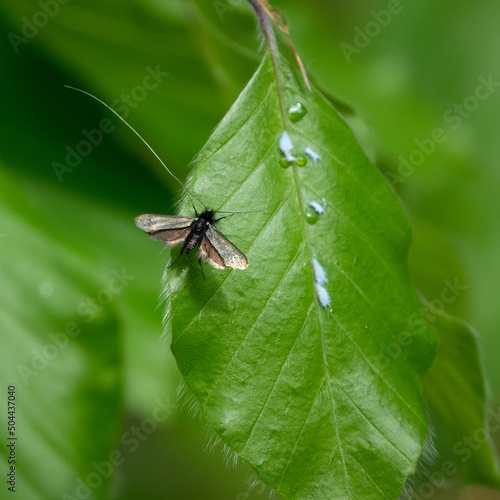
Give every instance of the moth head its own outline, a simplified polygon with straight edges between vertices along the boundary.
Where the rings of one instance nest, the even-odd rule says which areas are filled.
[[[215,216],[215,211],[206,209],[200,216],[202,218],[206,221],[206,224],[210,224],[213,223]]]

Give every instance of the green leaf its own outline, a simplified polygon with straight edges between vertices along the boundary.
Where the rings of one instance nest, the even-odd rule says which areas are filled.
[[[23,499],[60,498],[64,492],[74,496],[81,480],[84,484],[90,474],[96,472],[92,462],[106,460],[115,446],[116,432],[121,423],[122,375],[118,322],[108,298],[113,298],[113,289],[97,285],[97,270],[94,262],[87,254],[84,258],[65,238],[64,233],[37,211],[31,200],[22,195],[6,173],[0,173],[0,211],[3,215],[0,274],[0,323],[4,332],[2,344],[7,355],[2,358],[0,377],[2,389],[7,392],[7,386],[15,386],[16,408],[15,430],[16,444],[16,490]],[[111,478],[101,474],[91,490],[96,499],[107,499]],[[2,446],[1,458],[2,470],[7,471],[7,446]],[[2,403],[2,416],[7,414],[6,404]],[[115,295],[120,285],[113,281]],[[112,274],[105,277],[107,282],[114,278]]]
[[[438,335],[439,345],[435,362],[424,379],[424,393],[435,434],[434,441],[441,458],[452,462],[446,467],[439,467],[444,471],[448,470],[458,472],[465,483],[476,483],[500,487],[500,480],[498,472],[498,462],[490,440],[489,433],[500,430],[500,414],[496,411],[485,411],[486,400],[483,371],[478,350],[476,334],[468,325],[441,312],[429,309],[428,315],[432,321],[431,325]]]
[[[248,270],[218,271],[205,266],[205,281],[194,260],[181,260],[167,272],[166,289],[173,351],[186,382],[200,402],[205,418],[231,447],[286,499],[362,498],[367,499],[398,498],[407,476],[413,472],[427,431],[426,415],[421,396],[421,378],[434,359],[435,335],[428,329],[405,265],[410,236],[407,217],[392,190],[368,160],[343,120],[318,91],[305,89],[300,77],[283,61],[277,77],[268,56],[203,149],[190,184],[190,190],[210,208],[227,211],[262,210],[256,213],[236,214],[220,222],[219,229],[249,257]],[[283,156],[277,143],[284,130],[290,134],[298,157],[308,145],[322,157],[316,165],[281,167]],[[319,299],[313,258],[321,264],[328,280],[323,285],[332,302],[324,307]],[[302,119],[292,123],[285,110],[300,102],[308,111]],[[310,201],[321,203],[326,211],[316,219],[308,217]],[[191,200],[186,200],[180,213],[192,215]]]

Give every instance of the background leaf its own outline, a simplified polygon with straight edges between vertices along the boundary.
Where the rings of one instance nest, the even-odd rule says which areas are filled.
[[[441,312],[428,309],[433,328],[438,334],[440,341],[436,360],[424,379],[424,396],[428,404],[429,413],[433,427],[435,444],[442,460],[448,460],[459,473],[463,480],[467,482],[489,485],[498,487],[500,483],[497,458],[493,453],[489,433],[498,429],[500,424],[498,415],[490,411],[485,414],[485,393],[483,373],[479,358],[476,335],[468,325]]]
[[[407,477],[416,464],[427,429],[419,379],[433,360],[435,340],[419,313],[420,307],[404,266],[410,235],[403,211],[388,185],[369,163],[344,122],[316,90],[309,93],[285,63],[279,78],[287,78],[285,89],[280,89],[268,58],[203,149],[191,182],[191,190],[209,206],[224,210],[254,210],[268,206],[265,212],[234,216],[220,225],[248,255],[250,266],[246,272],[208,270],[206,284],[196,267],[185,262],[183,270],[169,271],[166,294],[173,332],[172,348],[187,383],[201,403],[204,415],[226,442],[285,498],[397,498]],[[283,130],[290,132],[297,155],[309,145],[322,157],[317,165],[281,167],[278,140]],[[387,364],[380,354],[382,345],[393,343],[403,330],[415,343],[396,360]],[[285,109],[299,102],[309,111],[297,124],[282,113],[278,92],[285,92]],[[313,199],[323,204],[326,212],[312,225],[306,214]],[[314,276],[313,258],[325,268],[328,284]],[[322,305],[317,295],[318,280],[330,296],[332,304]],[[190,202],[186,200],[183,213],[187,212]]]
[[[55,239],[61,247],[67,244],[59,235],[58,229],[42,215],[36,216],[31,201],[19,195],[7,175],[3,173],[0,184],[2,212],[11,215],[3,225],[6,235],[2,245],[1,322],[8,332],[4,339],[4,349],[11,354],[2,364],[0,374],[5,394],[8,386],[15,386],[16,403],[15,422],[17,485],[16,493],[27,499],[53,496],[53,491],[73,493],[94,469],[91,462],[95,458],[105,459],[114,445],[116,429],[121,419],[122,377],[121,353],[117,319],[112,306],[113,297],[124,289],[127,283],[116,280],[112,270],[108,270],[102,280],[107,285],[96,289],[98,272],[93,259],[85,259],[68,247],[55,258],[51,246]],[[102,477],[94,492],[94,498],[107,498],[111,477]],[[6,464],[8,448],[2,446],[2,461]],[[88,370],[88,364],[96,368],[95,374]],[[46,478],[54,476],[54,470],[59,471],[49,482]],[[101,343],[102,335],[106,337],[106,344]]]

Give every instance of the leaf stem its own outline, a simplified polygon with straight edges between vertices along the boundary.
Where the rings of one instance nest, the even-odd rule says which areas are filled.
[[[285,101],[282,90],[283,89],[281,72],[280,69],[279,53],[276,38],[269,18],[266,10],[262,5],[259,0],[247,0],[256,12],[260,24],[269,49],[274,70],[276,77],[276,85],[282,114],[284,123],[286,126],[288,123],[288,115],[286,111]]]
[[[268,0],[257,0],[258,2],[273,22],[286,36],[291,49],[295,57],[304,81],[307,86],[310,91],[311,89],[310,84],[305,68],[299,55],[293,43],[286,20],[279,10],[272,8]]]

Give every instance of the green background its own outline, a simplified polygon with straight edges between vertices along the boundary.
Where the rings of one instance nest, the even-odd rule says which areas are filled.
[[[42,10],[40,2],[0,2],[3,41],[1,45],[0,236],[0,322],[5,340],[1,363],[2,392],[11,382],[17,385],[19,434],[25,441],[19,445],[30,470],[19,471],[18,484],[32,498],[48,498],[52,480],[31,471],[46,459],[48,449],[78,471],[82,456],[106,457],[114,448],[123,451],[126,463],[116,469],[110,488],[116,498],[244,498],[253,474],[243,466],[227,469],[221,448],[203,450],[211,440],[198,418],[193,419],[188,408],[179,408],[133,452],[117,444],[125,432],[153,414],[156,398],[175,400],[180,379],[167,345],[160,339],[162,307],[157,307],[162,272],[168,256],[134,226],[133,217],[142,212],[173,213],[181,189],[131,133],[120,126],[59,181],[52,162],[64,162],[67,146],[75,148],[83,138],[82,131],[95,129],[107,114],[99,104],[62,86],[78,86],[111,103],[124,94],[137,95],[128,118],[178,176],[185,179],[190,163],[258,65],[260,40],[245,2],[139,1],[73,1],[57,7],[57,12],[15,51],[6,34],[21,34],[24,24]],[[500,7],[494,0],[475,5],[465,1],[331,2],[274,2],[284,12],[296,45],[312,77],[357,110],[351,120],[363,144],[383,173],[397,172],[400,154],[407,158],[438,127],[448,135],[413,173],[395,186],[413,225],[415,242],[410,256],[410,267],[415,283],[429,301],[440,298],[447,281],[467,286],[444,310],[469,322],[480,332],[492,408],[498,413],[500,384],[497,285],[500,280],[500,208],[498,186],[500,91],[496,90],[453,131],[444,114],[473,95],[481,77],[500,81],[498,23]],[[40,350],[49,342],[48,334],[60,331],[72,320],[83,322],[86,330],[25,385],[19,375],[19,365],[31,366],[34,348]],[[89,298],[111,297],[97,318],[86,325],[78,306]],[[355,34],[373,27],[365,47],[348,62],[340,44],[354,44]],[[139,93],[148,69],[158,67],[168,74],[154,89]],[[113,272],[123,270],[132,278],[120,292],[106,295]],[[383,28],[373,28],[374,16],[390,4],[400,6]],[[460,493],[469,498],[495,498],[495,493],[475,489]],[[258,486],[247,498],[267,498],[268,492]],[[457,491],[439,491],[441,498],[457,498]],[[500,444],[499,432],[492,436]]]

